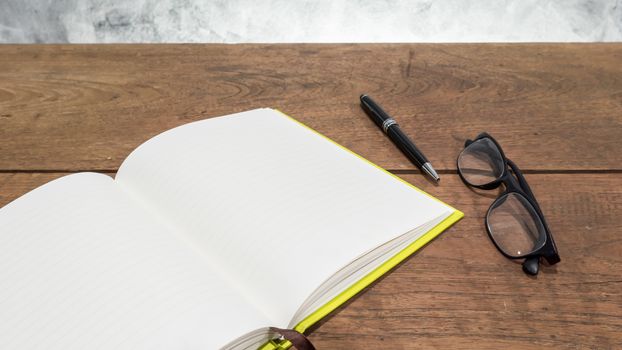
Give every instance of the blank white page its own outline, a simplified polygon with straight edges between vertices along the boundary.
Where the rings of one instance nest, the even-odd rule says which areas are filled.
[[[0,350],[45,350],[124,349],[129,350],[216,349],[246,332],[265,326],[268,321],[249,305],[216,274],[196,251],[162,224],[136,206],[107,175],[84,173],[64,177],[41,187],[0,209]]]
[[[234,281],[235,285],[279,326],[286,326],[298,308],[312,292],[334,273],[362,254],[390,240],[451,211],[449,207],[412,188],[275,110],[260,109],[192,123],[168,131],[148,141],[133,152],[119,170],[116,179],[126,190],[132,192],[154,211],[167,218],[213,260],[215,265]]]

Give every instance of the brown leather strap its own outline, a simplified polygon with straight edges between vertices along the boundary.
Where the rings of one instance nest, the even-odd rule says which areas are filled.
[[[295,330],[287,329],[283,329],[272,327],[271,326],[270,330],[281,335],[286,339],[290,341],[297,350],[315,350],[315,348],[312,344],[306,337],[305,335]]]

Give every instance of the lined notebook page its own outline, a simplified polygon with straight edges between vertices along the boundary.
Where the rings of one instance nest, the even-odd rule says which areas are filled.
[[[216,349],[243,334],[266,325],[267,320],[231,290],[191,247],[134,205],[109,176],[85,173],[61,178],[36,190],[0,209],[0,343],[2,350],[139,349]]]
[[[170,130],[146,142],[130,155],[119,171],[116,180],[125,190],[130,191],[154,212],[166,217],[210,257],[222,272],[234,279],[236,288],[243,291],[278,326],[285,327],[306,298],[331,275],[362,254],[439,216],[449,212],[450,208],[410,187],[274,110],[261,109],[197,122]]]

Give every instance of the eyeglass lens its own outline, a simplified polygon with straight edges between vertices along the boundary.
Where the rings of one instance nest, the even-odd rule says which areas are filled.
[[[531,253],[542,247],[545,243],[546,236],[544,227],[534,208],[525,197],[517,193],[511,192],[498,198],[490,207],[486,220],[491,236],[499,248],[508,255],[514,257],[521,257]]]
[[[504,162],[501,153],[493,141],[487,138],[483,138],[473,142],[462,151],[458,159],[458,168],[463,177],[469,184],[479,186],[488,184],[500,178],[504,170]]]

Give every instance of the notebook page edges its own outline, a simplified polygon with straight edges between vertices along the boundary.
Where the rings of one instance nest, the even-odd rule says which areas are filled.
[[[116,183],[108,176],[90,173],[82,173],[64,177],[44,185],[0,209],[0,341],[1,349],[161,349],[177,348],[182,344],[189,348],[218,348],[241,334],[266,325],[267,320],[249,305],[243,307],[238,296],[227,288],[192,249],[138,208],[119,189]]]
[[[289,324],[289,328],[294,327],[304,319],[358,281],[401,251],[446,218],[448,213],[427,223],[422,226],[418,227],[407,233],[377,247],[373,250],[353,261],[341,270],[337,272],[321,285],[305,302],[296,313]]]
[[[293,328],[302,333],[321,320],[340,306],[355,296],[364,289],[378,279],[430,242],[444,231],[463,218],[464,214],[456,209],[451,215],[409,245],[405,248],[368,274],[305,318]]]

